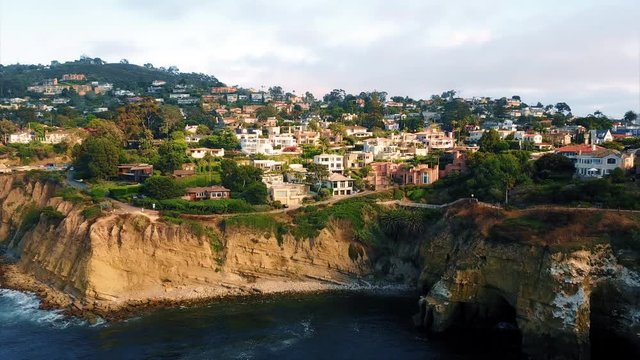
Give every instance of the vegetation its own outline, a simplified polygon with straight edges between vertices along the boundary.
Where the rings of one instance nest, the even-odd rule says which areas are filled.
[[[153,176],[146,179],[142,187],[142,193],[152,198],[160,200],[175,198],[182,196],[184,194],[184,190],[173,178],[164,176]]]
[[[110,138],[106,137],[92,136],[85,140],[82,144],[74,146],[73,151],[73,162],[79,176],[83,178],[100,179],[108,179],[116,175],[119,161],[120,149]]]
[[[143,199],[134,199],[134,205],[151,208],[154,203],[156,210],[171,211],[178,213],[202,215],[213,214],[242,213],[254,212],[256,209],[252,205],[241,199],[201,200],[203,201],[191,201],[180,199],[171,199],[161,200],[147,198]]]
[[[87,220],[92,220],[98,217],[102,214],[102,209],[98,206],[90,206],[92,207],[88,207],[83,210],[82,209],[81,215]]]

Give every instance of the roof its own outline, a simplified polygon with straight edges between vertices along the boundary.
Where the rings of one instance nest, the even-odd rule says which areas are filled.
[[[187,193],[200,192],[216,192],[214,191],[221,192],[230,192],[230,190],[222,186],[211,186],[207,187],[196,187],[188,188],[185,190]]]
[[[195,174],[195,171],[193,170],[174,170],[173,173],[173,175],[188,175]]]
[[[608,149],[597,145],[580,144],[578,145],[571,145],[559,148],[555,151],[558,153],[572,153],[588,155],[594,157],[603,157],[611,155],[617,155],[620,153],[617,151],[612,149]]]
[[[353,179],[349,177],[345,177],[344,175],[337,173],[333,173],[329,176],[328,180],[331,181],[342,181],[353,180]]]

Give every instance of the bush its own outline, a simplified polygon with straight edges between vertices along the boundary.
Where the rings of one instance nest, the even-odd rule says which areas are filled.
[[[113,186],[108,188],[108,189],[110,196],[117,199],[127,197],[128,195],[132,195],[137,194],[139,193],[141,189],[141,185],[126,185],[124,186]]]
[[[92,220],[98,217],[102,214],[102,210],[100,207],[96,206],[90,206],[92,207],[88,207],[83,210],[82,210],[81,214],[84,218],[88,220]]]
[[[43,208],[41,212],[41,214],[45,216],[47,220],[48,220],[57,225],[63,220],[66,216],[52,207],[50,206],[46,206],[48,207]]]
[[[167,199],[176,198],[184,194],[184,189],[173,179],[169,177],[161,176],[153,176],[147,179],[146,179],[142,187],[142,192],[146,195],[156,199]]]
[[[190,201],[182,199],[173,199],[161,200],[147,198],[143,199],[135,199],[133,203],[137,206],[143,206],[150,209],[154,203],[157,210],[172,211],[176,214],[190,214],[199,215],[254,212],[255,208],[244,200],[238,199],[205,200],[199,201]]]
[[[69,187],[65,187],[58,190],[54,193],[54,196],[58,197],[62,197],[64,201],[67,201],[76,204],[80,203],[84,201],[84,197],[81,195],[77,189]]]
[[[24,232],[28,231],[32,229],[38,224],[40,217],[41,213],[41,209],[34,206],[29,206],[31,207],[26,208],[22,216],[22,219],[20,227],[20,232]]]

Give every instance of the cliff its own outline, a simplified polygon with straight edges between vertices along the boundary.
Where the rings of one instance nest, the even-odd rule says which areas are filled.
[[[640,237],[640,218],[637,214],[599,211],[554,209],[509,212],[476,205],[450,209],[442,222],[433,228],[422,248],[423,268],[419,285],[425,294],[420,300],[421,311],[416,317],[417,323],[436,333],[462,327],[517,328],[521,333],[524,352],[536,358],[586,359],[590,357],[592,339],[596,348],[604,345],[593,334],[601,334],[620,340],[624,347],[606,350],[612,356],[616,350],[638,352],[640,341],[640,274]]]
[[[397,282],[412,282],[423,293],[415,323],[436,334],[462,328],[513,329],[521,333],[523,350],[534,358],[588,359],[593,349],[603,348],[603,334],[622,351],[638,351],[640,340],[640,214],[633,212],[617,212],[588,209],[555,209],[507,211],[471,202],[449,207],[443,214],[389,209],[370,203],[348,203],[306,213],[228,217],[204,221],[170,219],[160,220],[140,214],[106,211],[97,216],[88,212],[89,201],[67,196],[57,197],[59,186],[55,182],[21,176],[0,176],[0,243],[13,263],[6,267],[0,285],[37,291],[49,305],[107,316],[132,306],[149,306],[222,296],[271,292],[318,290],[350,285],[374,276]],[[327,221],[315,228],[319,218]]]
[[[205,224],[190,222],[178,224],[152,220],[142,215],[112,213],[107,211],[97,218],[87,220],[85,210],[88,205],[81,203],[74,204],[54,195],[58,186],[52,183],[2,175],[0,182],[2,208],[0,212],[0,238],[4,239],[8,257],[15,258],[14,273],[28,274],[60,293],[70,295],[70,300],[49,295],[49,301],[63,305],[73,302],[76,308],[87,309],[103,314],[132,305],[145,304],[149,301],[177,301],[228,295],[304,290],[316,290],[351,284],[369,272],[369,260],[364,253],[354,259],[348,254],[353,243],[345,232],[338,227],[327,226],[314,241],[294,239],[289,233],[278,238],[270,231],[258,231],[251,226],[225,227],[216,222]],[[31,209],[42,209],[48,207],[58,212],[64,217],[54,222],[44,211],[28,229],[24,226],[26,213]]]

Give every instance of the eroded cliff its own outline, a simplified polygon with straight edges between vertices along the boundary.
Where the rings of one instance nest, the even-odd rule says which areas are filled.
[[[75,306],[100,311],[114,310],[132,304],[143,304],[149,300],[183,300],[237,294],[321,289],[350,284],[370,271],[369,260],[364,252],[355,258],[348,253],[352,242],[348,234],[338,226],[328,226],[313,240],[297,240],[287,233],[278,238],[271,232],[259,231],[250,226],[224,227],[217,222],[202,224],[191,222],[176,224],[153,220],[142,215],[105,212],[95,219],[87,219],[85,211],[87,204],[74,204],[54,196],[57,186],[50,182],[32,181],[26,178],[0,177],[2,191],[0,198],[2,205],[0,234],[5,241],[8,255],[16,259],[16,267],[22,272],[32,275],[41,282],[71,296]],[[24,225],[25,209],[48,207],[62,214],[64,218],[53,221],[44,213],[27,229]]]
[[[640,293],[638,225],[637,214],[600,211],[561,210],[557,209],[508,212],[476,205],[449,210],[444,221],[434,228],[422,250],[424,266],[420,283],[426,295],[420,299],[421,310],[416,321],[431,331],[442,332],[458,327],[485,327],[500,328],[516,326],[521,331],[524,352],[536,358],[555,358],[588,359],[591,352],[591,330],[609,333],[626,340],[628,347],[623,351],[637,351],[640,340]]]

